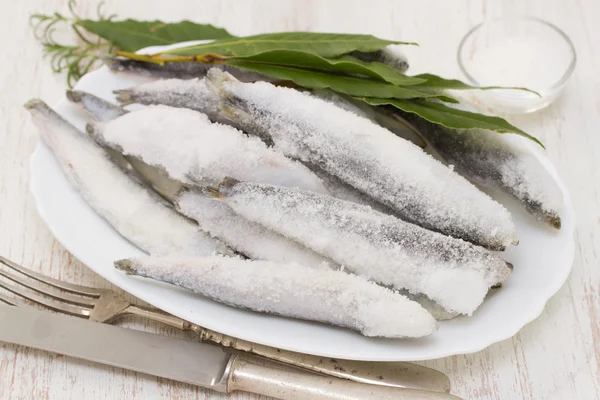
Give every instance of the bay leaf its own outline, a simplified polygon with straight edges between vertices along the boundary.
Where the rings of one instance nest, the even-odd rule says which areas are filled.
[[[182,56],[201,56],[209,53],[224,56],[230,56],[246,57],[272,50],[295,50],[309,52],[325,57],[337,57],[355,50],[367,51],[374,51],[391,44],[410,44],[402,42],[381,39],[371,35],[349,34],[318,33],[313,32],[283,32],[217,40],[211,43],[199,44],[164,52],[164,54],[172,54]]]
[[[384,98],[406,99],[423,98],[436,98],[441,96],[437,91],[424,89],[418,90],[412,89],[412,85],[406,87],[393,85],[386,82],[382,82],[356,77],[334,74],[326,72],[274,65],[266,64],[256,64],[242,61],[229,64],[240,68],[247,69],[278,80],[290,81],[302,87],[313,89],[320,89],[329,88],[337,92],[350,95],[355,97],[360,96]],[[443,99],[451,99],[450,97],[443,95]]]
[[[244,57],[237,56],[228,58],[232,61],[242,61],[261,64],[268,64],[325,71],[331,71],[339,73],[359,75],[391,83],[397,85],[402,85],[409,86],[424,83],[425,79],[407,76],[395,69],[379,62],[365,62],[351,56],[346,55],[336,58],[326,58],[313,53],[296,50],[272,50]]]
[[[502,118],[494,116],[489,116],[457,109],[440,103],[424,100],[417,99],[408,101],[404,100],[377,98],[360,98],[365,102],[372,105],[391,105],[403,111],[416,114],[430,122],[438,124],[453,129],[481,129],[494,131],[500,133],[513,133],[527,138],[537,143],[543,148],[546,148],[541,141],[509,123],[509,122]]]
[[[96,35],[110,42],[123,51],[133,52],[145,47],[171,44],[193,40],[213,40],[235,37],[224,29],[215,27],[209,24],[198,24],[187,20],[176,23],[166,23],[159,20],[151,21],[139,21],[130,19],[117,21],[105,19],[99,20],[85,20],[77,20],[75,24]]]

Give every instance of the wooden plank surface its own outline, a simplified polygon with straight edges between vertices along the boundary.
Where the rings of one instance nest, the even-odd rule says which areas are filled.
[[[105,3],[105,11],[125,17],[174,21],[185,18],[225,27],[236,34],[289,30],[303,30],[371,33],[382,37],[419,42],[421,47],[409,49],[412,71],[428,70],[449,76],[457,76],[455,54],[458,42],[467,29],[485,18],[515,14],[532,14],[555,23],[571,37],[578,51],[578,67],[564,95],[552,106],[538,114],[512,119],[518,124],[542,139],[547,144],[548,154],[571,191],[578,217],[576,260],[569,281],[548,304],[541,317],[527,326],[516,336],[475,354],[453,357],[421,363],[447,373],[452,380],[454,393],[467,399],[536,399],[600,399],[600,157],[600,25],[600,4],[597,0],[473,1],[347,1],[273,0],[225,1],[165,0],[127,1],[110,0]],[[64,77],[53,75],[28,27],[28,15],[33,12],[67,11],[67,0],[1,0],[0,37],[3,41],[3,54],[0,68],[0,254],[55,277],[84,284],[117,289],[82,265],[58,244],[38,217],[28,188],[29,176],[28,161],[37,139],[22,104],[31,97],[40,97],[52,104],[62,96],[65,88]],[[0,399],[220,399],[228,397],[187,385],[11,345],[0,345]],[[77,8],[79,15],[93,17],[97,2],[80,2]],[[176,333],[160,326],[150,324],[143,327],[150,331]],[[231,395],[230,399],[256,399],[260,397],[240,393]]]

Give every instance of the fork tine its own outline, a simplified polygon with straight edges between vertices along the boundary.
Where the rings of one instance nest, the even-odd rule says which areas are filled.
[[[7,304],[7,305],[21,307],[27,307],[32,308],[32,306],[16,298],[9,297],[0,292],[0,302],[3,302]]]
[[[87,318],[90,314],[90,310],[54,301],[50,299],[39,296],[33,293],[29,293],[23,290],[22,288],[4,281],[0,280],[0,286],[16,295],[34,302],[56,311],[68,314],[75,316]],[[10,299],[8,303],[12,303]]]
[[[0,301],[7,304],[8,305],[15,306],[17,305],[15,299],[12,299],[6,296],[2,293],[0,293]]]
[[[89,287],[74,284],[60,281],[31,270],[13,262],[0,255],[0,262],[8,267],[13,269],[38,281],[63,290],[73,293],[86,296],[95,297],[100,297],[100,290]]]
[[[94,307],[94,299],[83,297],[78,297],[68,293],[62,292],[51,286],[42,286],[38,281],[18,276],[8,271],[0,269],[0,275],[14,282],[37,292],[67,303],[89,307]]]

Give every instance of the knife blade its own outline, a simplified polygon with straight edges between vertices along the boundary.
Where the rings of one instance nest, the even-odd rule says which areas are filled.
[[[370,385],[334,378],[297,369],[253,356],[228,353],[218,346],[143,332],[57,314],[42,312],[34,309],[0,306],[0,341],[12,343],[140,372],[197,385],[221,392],[241,390],[288,400],[312,399],[317,400],[390,400],[394,399],[413,400],[457,400],[460,398],[444,393]]]

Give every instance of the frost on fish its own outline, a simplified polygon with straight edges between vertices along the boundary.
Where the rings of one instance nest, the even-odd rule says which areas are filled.
[[[469,243],[433,232],[376,211],[368,207],[311,192],[255,183],[239,182],[228,178],[211,195],[222,200],[238,214],[286,236],[345,267],[349,270],[381,284],[409,290],[413,294],[422,293],[448,310],[470,315],[482,302],[489,288],[504,280],[510,273],[509,264],[491,252]]]
[[[191,80],[171,79],[159,80],[134,87],[115,91],[118,100],[121,104],[126,105],[136,103],[146,105],[154,105],[159,104],[181,108],[187,108],[195,110],[205,114],[213,121],[219,121],[220,119],[217,108],[218,99],[215,95],[206,85],[205,79],[200,79],[196,78]]]
[[[152,106],[130,113],[93,129],[105,141],[120,149],[125,154],[139,157],[148,164],[163,168],[171,178],[187,183],[192,179],[195,184],[203,186],[218,184],[225,176],[231,176],[241,180],[263,182],[284,186],[295,187],[325,193],[327,192],[320,179],[300,163],[289,159],[267,146],[257,138],[245,136],[242,132],[228,126],[210,122],[206,115],[191,110],[164,106]]]
[[[349,54],[365,62],[380,62],[398,70],[403,73],[407,71],[409,67],[408,58],[402,51],[400,45],[389,45],[377,51],[367,53],[363,52],[355,51]]]
[[[485,186],[499,188],[520,201],[528,212],[538,219],[547,223],[557,229],[561,227],[560,210],[563,204],[562,193],[554,180],[535,155],[522,143],[524,139],[514,135],[500,135],[492,131],[474,130],[459,131],[449,129],[429,122],[413,114],[401,113],[402,117],[417,127],[441,156],[450,164],[454,165],[457,172],[469,179]]]
[[[153,78],[164,78],[191,79],[205,76],[209,69],[213,68],[217,68],[229,73],[242,81],[249,82],[270,79],[263,75],[253,72],[236,68],[228,65],[223,65],[205,64],[197,62],[166,62],[161,65],[154,63],[128,59],[104,57],[102,60],[105,65],[114,72],[129,73],[141,76]]]
[[[115,266],[125,272],[177,285],[227,305],[289,317],[316,321],[353,329],[367,336],[396,338],[401,337],[419,337],[429,335],[437,329],[437,322],[420,305],[395,292],[378,286],[360,277],[329,270],[321,270],[305,267],[298,264],[243,260],[236,258],[213,256],[201,258],[167,257],[158,258],[146,257],[116,261]]]
[[[198,226],[161,203],[146,189],[129,178],[119,167],[115,165],[104,151],[40,100],[32,100],[24,106],[29,110],[42,138],[54,154],[61,167],[70,181],[93,209],[106,220],[124,237],[148,253],[156,254],[184,253],[202,255],[208,255],[218,252],[231,253],[221,242],[210,237],[198,230]]]
[[[176,200],[177,209],[183,214],[197,221],[203,230],[220,239],[239,253],[253,259],[287,263],[293,262],[308,266],[328,268],[330,260],[287,238],[254,222],[248,220],[236,214],[228,205],[192,191],[184,191]]]
[[[463,178],[411,143],[393,135],[387,130],[366,119],[312,96],[287,88],[274,86],[266,82],[242,83],[218,70],[211,70],[208,75],[209,85],[221,98],[221,109],[245,131],[271,137],[275,149],[290,157],[316,166],[394,210],[406,221],[495,250],[502,250],[516,241],[515,227],[507,210]]]
[[[67,90],[66,95],[67,99],[72,102],[79,105],[92,115],[93,118],[98,121],[109,121],[127,113],[127,111],[117,105],[113,104],[90,93],[76,90]]]

